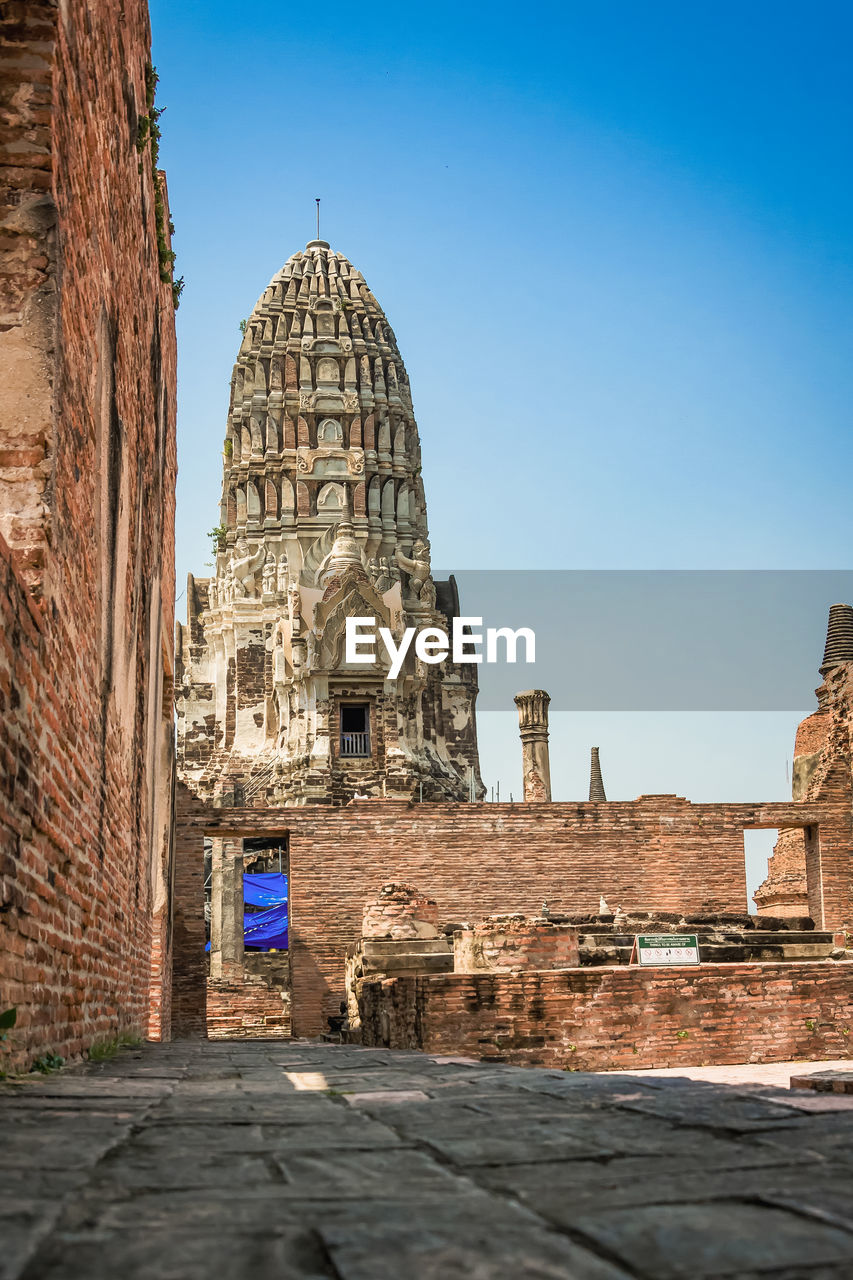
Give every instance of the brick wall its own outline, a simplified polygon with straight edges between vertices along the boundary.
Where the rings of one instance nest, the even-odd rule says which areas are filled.
[[[840,822],[833,838],[826,837],[819,850],[806,832],[781,831],[768,866],[768,875],[754,896],[759,913],[773,915],[826,914],[826,901],[835,902],[846,893],[849,902],[851,881],[850,832],[853,815],[853,782],[851,764],[853,737],[853,663],[843,662],[824,672],[825,680],[817,691],[819,710],[801,722],[796,733],[792,775],[792,796],[797,802],[831,804],[840,815],[846,806],[846,829]],[[833,925],[850,922],[850,914],[844,911],[828,922]]]
[[[579,965],[579,941],[577,929],[516,915],[493,916],[469,929],[457,930],[453,936],[453,969],[459,973],[526,971],[573,967]]]
[[[247,977],[244,981],[209,980],[207,986],[207,1034],[210,1039],[286,1039],[291,1035],[290,999],[288,994],[256,978]]]
[[[520,1065],[587,1070],[606,1070],[849,1057],[853,1017],[853,963],[824,961],[645,969],[632,966],[494,975],[454,974],[364,982],[360,1000],[363,1043],[498,1060]]]
[[[147,8],[141,0],[114,6],[77,0],[9,0],[0,17],[0,531],[0,850],[0,1003],[19,1006],[9,1062],[16,1067],[49,1048],[68,1057],[121,1031],[162,1035],[168,1026],[171,932],[169,904],[172,749],[171,675],[174,598],[175,346],[172,286],[160,278],[155,222],[155,182],[149,153],[136,151],[138,120],[147,110],[145,82],[151,44]],[[149,987],[161,1002],[149,1017]]]
[[[309,1035],[321,1032],[344,998],[345,950],[360,937],[363,907],[388,880],[405,880],[436,901],[440,923],[474,921],[509,909],[535,916],[545,898],[553,911],[597,911],[601,893],[613,908],[699,912],[746,911],[743,828],[811,823],[821,833],[815,844],[843,848],[846,812],[799,805],[692,805],[676,796],[652,796],[625,803],[441,804],[375,800],[354,802],[343,808],[236,810],[204,808],[181,783],[178,787],[178,859],[175,907],[175,1029],[202,1031],[204,1007],[202,853],[203,835],[288,835],[290,854],[290,929],[294,1034]]]

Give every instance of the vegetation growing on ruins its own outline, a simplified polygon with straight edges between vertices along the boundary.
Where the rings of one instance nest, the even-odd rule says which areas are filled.
[[[63,1057],[51,1051],[46,1052],[46,1053],[35,1058],[32,1064],[32,1070],[43,1074],[47,1074],[62,1067],[65,1061]]]
[[[106,1061],[112,1059],[118,1053],[121,1048],[129,1048],[138,1047],[142,1042],[141,1037],[126,1032],[109,1039],[95,1042],[88,1050],[88,1057],[90,1061]]]
[[[171,249],[167,234],[167,220],[161,180],[158,170],[160,141],[162,134],[159,121],[166,108],[155,106],[156,90],[159,78],[156,69],[149,62],[146,67],[146,114],[139,116],[136,145],[140,155],[148,146],[154,188],[156,233],[160,280],[172,285],[173,303],[177,310],[184,285],[184,278],[174,278],[175,252]],[[175,230],[173,221],[168,219],[168,236],[172,236]]]
[[[218,551],[224,551],[226,548],[226,540],[227,530],[226,526],[220,524],[209,531],[207,536],[212,540],[214,554]]]

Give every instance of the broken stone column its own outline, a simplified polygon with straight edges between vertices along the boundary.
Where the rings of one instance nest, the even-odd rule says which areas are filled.
[[[241,840],[226,840],[215,838],[212,843],[211,888],[211,931],[210,978],[214,980],[222,979],[243,978],[243,917],[244,912],[243,889],[243,853]]]
[[[518,693],[514,699],[519,712],[519,722],[523,756],[523,779],[524,801],[550,801],[551,797],[548,721],[549,694],[543,690],[531,690]]]

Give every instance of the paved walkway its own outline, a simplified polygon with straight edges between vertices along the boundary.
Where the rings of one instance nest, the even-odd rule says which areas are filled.
[[[519,1277],[601,1280],[737,1277],[742,1280],[849,1280],[853,1275],[853,1111],[846,1106],[815,1114],[792,1107],[790,1094],[760,1080],[730,1085],[687,1080],[683,1075],[597,1075],[467,1064],[462,1060],[298,1042],[223,1044],[185,1042],[124,1052],[111,1062],[0,1087],[0,1276],[25,1280],[399,1280],[514,1280]]]

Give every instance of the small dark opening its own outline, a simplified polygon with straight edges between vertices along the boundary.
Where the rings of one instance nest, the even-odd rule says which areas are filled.
[[[342,757],[368,757],[370,753],[369,728],[369,704],[340,704],[340,753]]]

